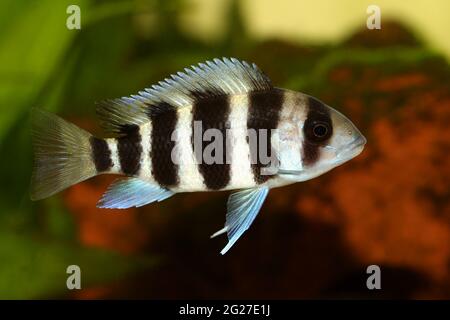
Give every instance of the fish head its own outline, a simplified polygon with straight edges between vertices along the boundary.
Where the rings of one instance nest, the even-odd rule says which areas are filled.
[[[350,160],[360,154],[363,150],[367,141],[363,134],[360,131],[348,118],[338,111],[330,107],[329,106],[333,129],[333,134],[324,146],[322,151],[323,155],[322,156],[325,166],[330,166],[334,167]]]
[[[304,119],[299,125],[302,157],[302,173],[299,178],[301,180],[307,180],[320,175],[328,171],[341,164],[346,162],[360,154],[363,150],[367,140],[354,124],[348,118],[338,111],[315,98],[308,96],[307,108],[305,108]]]

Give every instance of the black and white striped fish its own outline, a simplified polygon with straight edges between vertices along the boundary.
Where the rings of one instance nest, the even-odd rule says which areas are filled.
[[[353,158],[363,150],[366,140],[356,127],[345,116],[316,99],[303,93],[273,87],[269,78],[254,65],[234,59],[223,58],[205,62],[184,70],[134,95],[99,104],[98,113],[102,125],[112,138],[98,138],[52,114],[36,109],[32,111],[33,137],[35,152],[35,161],[32,182],[31,199],[36,200],[50,196],[74,184],[99,174],[109,173],[129,176],[112,183],[97,205],[102,208],[125,208],[142,206],[155,201],[161,201],[179,192],[214,191],[240,189],[229,197],[225,226],[211,237],[227,232],[228,243],[221,253],[225,253],[250,226],[260,209],[270,189],[313,178]],[[262,149],[267,150],[267,156],[277,161],[263,161]],[[208,150],[214,161],[202,161]],[[213,141],[216,148],[210,151]]]

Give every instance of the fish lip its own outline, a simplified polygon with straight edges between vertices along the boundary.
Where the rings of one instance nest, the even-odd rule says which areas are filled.
[[[361,134],[350,146],[350,150],[353,150],[358,149],[358,148],[363,146],[367,143],[367,139],[363,136]]]
[[[367,139],[363,136],[361,134],[355,141],[350,144],[351,145],[336,156],[340,159],[346,158],[350,158],[346,156],[350,155],[352,159],[354,157],[361,153],[363,149],[365,144],[367,143]],[[357,154],[353,151],[358,150]]]

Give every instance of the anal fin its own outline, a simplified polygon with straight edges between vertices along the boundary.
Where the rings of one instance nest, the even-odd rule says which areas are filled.
[[[160,187],[152,183],[136,178],[126,178],[117,180],[110,185],[96,206],[102,208],[109,208],[124,209],[132,207],[138,207],[143,206],[152,202],[159,201],[166,199],[174,194],[174,192]]]

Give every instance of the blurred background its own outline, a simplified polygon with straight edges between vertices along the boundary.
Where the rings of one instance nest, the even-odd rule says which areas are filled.
[[[39,298],[87,299],[92,298],[269,298],[281,299],[316,298],[450,298],[450,43],[450,1],[375,1],[381,10],[381,30],[367,30],[366,25],[368,1],[230,0],[135,0],[113,1],[76,0],[1,0],[0,8],[0,298],[18,299]],[[272,190],[253,226],[224,257],[218,253],[226,243],[225,236],[209,240],[210,234],[221,228],[225,218],[227,193],[179,194],[161,203],[124,211],[96,209],[95,204],[114,177],[102,176],[90,179],[44,201],[30,202],[28,190],[32,164],[29,118],[30,107],[39,107],[54,112],[92,132],[102,135],[95,117],[95,102],[132,94],[191,64],[221,56],[231,56],[257,63],[277,86],[301,91],[317,97],[346,114],[368,138],[368,145],[360,156],[325,175],[307,182]],[[66,287],[66,267],[73,264],[81,266],[82,290],[69,291]],[[366,287],[366,267],[372,264],[381,266],[381,290],[368,291]],[[67,6],[75,3],[81,8],[81,30],[66,29]]]

